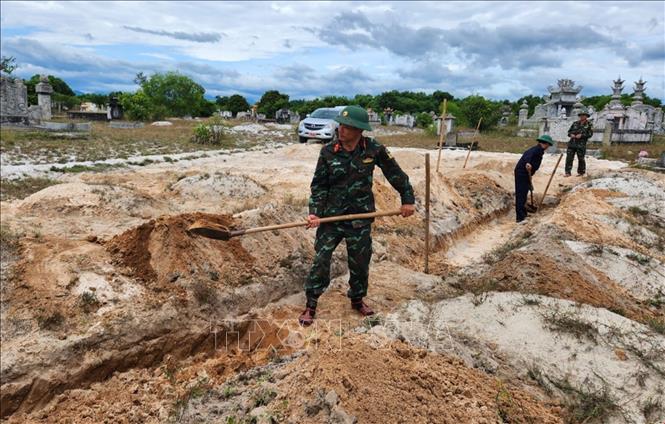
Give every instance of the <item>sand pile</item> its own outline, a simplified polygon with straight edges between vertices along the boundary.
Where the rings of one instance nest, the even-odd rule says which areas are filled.
[[[638,300],[604,274],[572,259],[565,268],[557,259],[548,258],[543,252],[516,251],[495,265],[489,272],[479,279],[473,281],[470,287],[472,291],[515,291],[545,295],[574,301],[608,309],[635,320],[643,322],[647,318],[653,317],[640,304]]]
[[[530,395],[506,383],[464,366],[460,360],[427,352],[398,341],[387,342],[373,348],[366,337],[351,336],[343,339],[341,348],[325,346],[311,351],[287,367],[292,371],[279,385],[280,390],[275,402],[279,403],[281,399],[289,400],[291,422],[327,422],[329,416],[323,408],[315,408],[320,391],[325,394],[333,390],[339,397],[337,408],[341,408],[362,423],[408,422],[413,423],[443,423],[456,422],[495,423],[498,416],[503,418],[503,422],[524,422],[555,423],[561,421],[551,409],[538,402]]]
[[[219,202],[223,202],[229,197],[234,197],[234,200],[245,198],[256,198],[266,193],[266,188],[262,186],[250,178],[242,175],[234,175],[227,173],[216,173],[211,175],[207,174],[191,176],[182,179],[171,186],[172,190],[182,199],[188,199],[205,200],[218,199]]]
[[[18,206],[18,210],[29,215],[54,216],[60,218],[64,215],[72,215],[93,216],[101,214],[119,214],[133,216],[150,216],[160,206],[153,199],[136,192],[117,185],[77,183],[55,184],[24,199]]]
[[[221,241],[190,235],[186,230],[196,220],[206,220],[215,224],[231,228],[234,220],[228,215],[215,215],[200,213],[192,213],[173,216],[165,216],[152,220],[112,238],[105,245],[117,263],[126,267],[131,276],[148,284],[162,287],[171,285],[181,279],[188,280],[198,279],[213,282],[220,285],[238,285],[250,275],[254,258],[242,246],[239,240]]]

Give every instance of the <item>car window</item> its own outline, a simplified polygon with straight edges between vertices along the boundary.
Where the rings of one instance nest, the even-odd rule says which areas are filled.
[[[315,118],[324,119],[332,119],[339,115],[340,110],[328,109],[317,109],[312,113],[311,117]]]

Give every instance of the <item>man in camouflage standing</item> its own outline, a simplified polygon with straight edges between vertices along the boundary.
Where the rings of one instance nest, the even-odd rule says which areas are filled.
[[[569,177],[571,174],[574,157],[577,154],[578,162],[577,172],[578,176],[583,176],[586,172],[586,164],[585,160],[586,148],[586,143],[593,134],[593,128],[592,124],[588,119],[590,115],[586,110],[583,110],[578,114],[579,120],[572,124],[568,131],[569,140],[567,150],[565,166],[565,177]]]
[[[333,251],[344,238],[346,241],[350,274],[348,295],[352,308],[364,316],[373,315],[373,310],[362,300],[367,295],[369,267],[372,251],[371,226],[373,219],[364,219],[320,224],[319,218],[345,214],[365,213],[375,211],[372,189],[374,167],[378,165],[392,186],[401,194],[401,215],[407,217],[413,214],[415,199],[413,189],[408,178],[385,147],[372,138],[362,136],[363,130],[371,131],[367,112],[359,106],[347,106],[335,120],[339,123],[338,140],[325,145],[321,150],[311,186],[309,205],[308,228],[317,227],[314,262],[304,287],[307,300],[305,309],[299,318],[300,325],[307,326],[313,323],[318,299],[330,284],[330,268]]]

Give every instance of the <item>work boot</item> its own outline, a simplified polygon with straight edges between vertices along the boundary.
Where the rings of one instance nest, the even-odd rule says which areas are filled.
[[[299,323],[300,325],[305,327],[310,325],[313,323],[316,311],[314,308],[306,307],[306,308],[300,316],[299,319]]]
[[[571,174],[569,173],[565,173],[564,177],[571,177]]]
[[[351,303],[352,308],[356,310],[363,316],[369,316],[374,315],[374,311],[366,304],[360,299],[358,300],[352,300],[352,305]]]

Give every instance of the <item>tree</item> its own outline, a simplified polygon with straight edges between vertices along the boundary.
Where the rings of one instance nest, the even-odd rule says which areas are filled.
[[[1,71],[9,75],[10,74],[17,68],[16,61],[14,57],[12,56],[1,56],[0,63],[0,71]]]
[[[498,121],[500,117],[502,104],[499,102],[492,102],[479,95],[473,95],[467,97],[460,101],[461,123],[469,127],[475,127],[482,116],[481,129],[486,129],[495,125]]]
[[[67,99],[67,97],[74,97],[75,93],[64,80],[48,74],[48,82],[52,87],[54,92],[53,99],[64,103],[71,107],[72,101],[71,99]],[[29,104],[37,104],[37,95],[35,89],[36,85],[40,82],[41,75],[35,74],[28,80],[24,80],[24,84],[26,85],[28,94],[28,100]],[[74,99],[73,104],[78,103]]]
[[[279,93],[279,91],[275,90],[271,90],[264,93],[258,103],[258,113],[262,113],[269,117],[274,117],[277,110],[287,107],[289,103],[289,95]]]
[[[511,109],[513,114],[518,114],[522,104],[525,99],[527,101],[528,109],[528,116],[531,116],[534,112],[536,106],[542,103],[542,98],[537,96],[532,95],[528,95],[522,97],[515,102],[511,104]]]
[[[104,94],[88,93],[76,96],[82,102],[90,102],[98,106],[103,106],[107,104],[109,100],[109,96]]]
[[[144,80],[140,88],[153,106],[154,111],[158,111],[163,110],[166,115],[173,116],[178,116],[195,115],[203,111],[206,106],[206,101],[204,97],[205,89],[190,78],[177,72],[169,72],[165,73],[157,73]]]
[[[152,119],[160,119],[154,117],[155,113],[149,98],[145,94],[141,89],[134,93],[121,93],[119,96],[119,102],[121,105],[125,114],[130,120],[145,121]]]
[[[226,105],[226,110],[231,111],[234,116],[239,112],[249,110],[250,106],[245,97],[238,94],[234,94],[228,98]]]
[[[454,96],[447,92],[439,91],[441,90],[437,90],[432,93],[432,96],[434,100],[437,105],[442,103],[445,99],[449,102],[453,101],[454,100]]]
[[[227,110],[229,98],[228,96],[216,96],[215,99],[215,103],[219,106],[220,110]]]
[[[427,128],[431,125],[433,124],[433,120],[429,113],[424,112],[420,112],[416,117],[416,125],[421,128]]]

